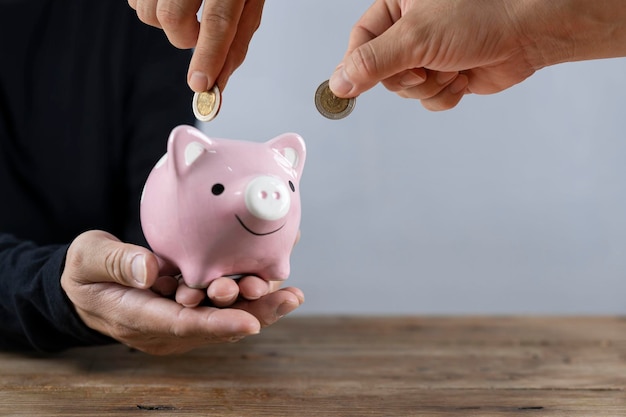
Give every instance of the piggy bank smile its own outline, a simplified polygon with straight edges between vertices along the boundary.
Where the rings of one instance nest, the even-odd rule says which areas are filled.
[[[270,235],[279,231],[286,225],[284,224],[282,225],[276,229],[273,230],[269,232],[261,233],[256,232],[250,229],[243,221],[238,215],[234,215],[242,227],[247,231],[252,234],[256,236],[265,236]]]

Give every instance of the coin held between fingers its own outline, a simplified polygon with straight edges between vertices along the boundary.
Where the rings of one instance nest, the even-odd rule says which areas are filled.
[[[355,106],[356,98],[341,98],[336,96],[329,87],[329,81],[325,80],[317,89],[315,95],[315,105],[320,114],[329,119],[336,120],[347,117],[351,113]]]
[[[197,92],[193,94],[192,107],[195,117],[199,120],[205,122],[213,120],[217,115],[221,106],[221,92],[216,84],[208,91],[199,93]]]

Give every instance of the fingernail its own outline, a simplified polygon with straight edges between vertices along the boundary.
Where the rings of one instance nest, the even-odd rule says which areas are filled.
[[[209,87],[208,82],[208,77],[203,73],[198,71],[194,71],[191,75],[189,81],[189,85],[191,89],[195,92],[201,92],[208,91]]]
[[[457,77],[454,82],[452,82],[448,88],[450,93],[454,95],[458,94],[465,90],[467,87],[467,80],[463,77]]]
[[[436,80],[438,84],[443,85],[447,84],[449,82],[459,74],[455,72],[438,72],[436,76]]]
[[[147,278],[146,264],[145,259],[145,255],[139,254],[133,257],[131,264],[132,276],[135,282],[141,286],[145,285]]]
[[[405,88],[408,88],[416,86],[424,82],[425,80],[424,76],[419,75],[412,71],[409,71],[401,77],[400,81],[400,85]]]
[[[329,86],[333,93],[340,96],[344,96],[348,94],[353,88],[353,84],[349,79],[343,65],[340,65],[335,71],[332,75],[329,81]]]

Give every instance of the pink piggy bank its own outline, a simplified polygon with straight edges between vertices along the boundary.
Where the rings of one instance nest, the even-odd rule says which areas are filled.
[[[254,275],[267,280],[283,280],[288,278],[290,271],[289,257],[299,230],[301,214],[299,183],[306,155],[305,144],[301,137],[292,133],[283,134],[264,143],[210,138],[192,126],[178,126],[171,132],[167,146],[167,152],[157,163],[147,179],[141,198],[141,221],[144,234],[153,251],[168,264],[179,269],[186,284],[193,288],[206,288],[213,279],[224,276]]]

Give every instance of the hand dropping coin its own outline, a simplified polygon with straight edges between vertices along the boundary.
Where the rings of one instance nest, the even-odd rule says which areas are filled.
[[[196,118],[201,121],[206,122],[213,120],[217,115],[220,109],[221,103],[221,93],[217,85],[214,85],[209,91],[198,93],[196,92],[193,97],[192,106],[193,111]]]
[[[354,108],[356,100],[356,98],[339,98],[330,90],[328,80],[325,80],[317,89],[315,95],[315,105],[320,114],[329,119],[336,120],[344,118],[350,114]]]

